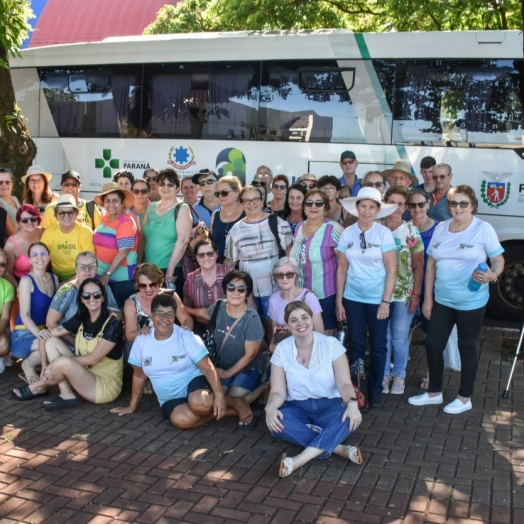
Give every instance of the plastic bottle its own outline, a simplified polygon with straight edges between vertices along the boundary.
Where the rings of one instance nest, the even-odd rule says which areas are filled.
[[[472,277],[468,283],[468,289],[473,292],[475,292],[479,290],[482,284],[476,281]],[[488,268],[487,264],[484,261],[477,266],[477,270],[485,272]]]

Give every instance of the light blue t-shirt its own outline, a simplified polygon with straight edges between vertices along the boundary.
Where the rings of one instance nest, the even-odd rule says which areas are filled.
[[[366,247],[362,249],[360,236],[362,232],[356,223],[347,228],[341,235],[337,250],[345,254],[349,265],[343,297],[347,299],[363,303],[379,304],[382,300],[387,274],[383,259],[383,253],[397,249],[390,229],[375,222],[371,228],[364,232],[364,236]]]
[[[161,405],[172,399],[183,398],[187,396],[187,388],[190,382],[195,378],[203,374],[196,365],[201,359],[208,355],[208,351],[200,338],[192,333],[175,325],[173,333],[169,339],[157,340],[154,336],[154,327],[149,335],[139,335],[133,344],[128,361],[131,365],[142,368],[145,375],[150,379],[155,392]]]
[[[481,308],[487,303],[489,296],[489,284],[483,284],[478,291],[469,291],[468,283],[474,271],[480,263],[485,262],[487,257],[494,257],[500,255],[504,251],[492,226],[488,223],[473,216],[473,221],[464,231],[456,233],[449,233],[450,220],[438,223],[426,253],[436,261],[435,300],[440,304],[458,310],[469,310]]]

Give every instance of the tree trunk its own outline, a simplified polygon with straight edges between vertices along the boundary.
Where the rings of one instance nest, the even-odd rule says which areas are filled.
[[[10,168],[14,177],[13,192],[19,195],[22,189],[21,178],[32,164],[37,152],[36,146],[31,138],[17,104],[10,70],[0,66],[0,166]],[[0,42],[0,58],[8,64],[8,56],[6,48]]]

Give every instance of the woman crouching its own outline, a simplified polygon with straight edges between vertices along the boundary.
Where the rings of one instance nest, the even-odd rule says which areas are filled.
[[[284,317],[292,336],[279,343],[271,359],[271,389],[266,408],[266,422],[272,436],[306,448],[295,457],[287,457],[283,453],[280,465],[279,476],[285,477],[314,458],[324,459],[335,453],[358,464],[362,463],[361,451],[355,446],[345,446],[341,444],[360,425],[362,418],[358,408],[355,392],[351,381],[345,349],[336,338],[322,335],[313,331],[313,315],[311,310],[303,301],[293,301],[286,306]]]
[[[97,404],[113,402],[121,393],[123,377],[123,328],[121,320],[108,311],[105,287],[98,279],[88,278],[80,285],[78,293],[78,314],[54,329],[41,331],[38,338],[42,367],[39,381],[15,390],[12,395],[15,400],[30,400],[48,395],[48,388],[57,384],[61,393],[53,401],[44,403],[45,410],[55,410],[74,406],[79,403],[73,389],[83,398]],[[68,333],[76,333],[74,354],[60,338]]]

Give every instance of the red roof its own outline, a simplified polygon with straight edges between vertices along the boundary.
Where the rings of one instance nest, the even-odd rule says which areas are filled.
[[[146,26],[155,20],[157,12],[166,4],[176,5],[179,0],[47,0],[32,34],[28,47],[36,47],[68,43],[98,41],[110,36],[141,35]]]

